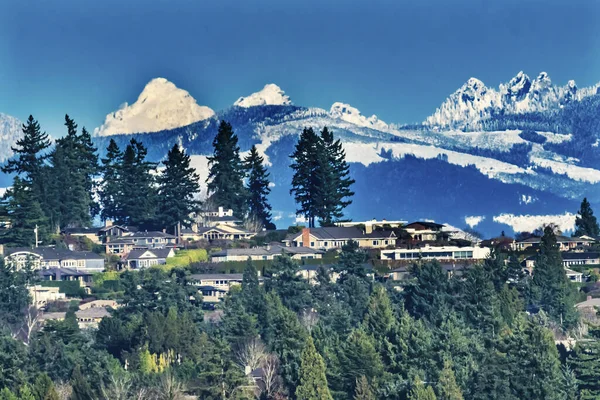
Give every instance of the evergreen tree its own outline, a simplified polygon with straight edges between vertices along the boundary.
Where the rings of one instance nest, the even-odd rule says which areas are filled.
[[[450,361],[446,360],[444,362],[444,367],[441,372],[439,377],[438,384],[438,398],[441,400],[463,400],[463,396],[462,392],[456,382],[455,376]]]
[[[315,348],[312,338],[308,336],[304,349],[302,353],[299,375],[299,384],[296,390],[296,400],[333,400],[329,390],[325,373],[325,363]]]
[[[377,286],[371,295],[367,311],[363,324],[365,331],[370,332],[377,342],[379,350],[384,346],[383,342],[385,337],[388,335],[394,324],[395,320],[390,300],[384,288],[380,286]]]
[[[200,190],[199,177],[194,168],[190,166],[190,157],[177,144],[167,153],[167,158],[163,163],[165,167],[158,179],[159,186],[158,197],[159,204],[158,211],[158,218],[162,226],[170,228],[173,227],[175,232],[178,223],[188,227],[192,222],[191,214],[200,211],[200,203],[196,197]]]
[[[30,115],[26,123],[22,125],[23,137],[16,141],[16,146],[10,148],[15,155],[0,169],[5,173],[15,173],[20,176],[26,184],[31,186],[35,197],[39,201],[41,201],[44,183],[41,176],[44,163],[48,156],[45,152],[51,145],[51,141],[46,133],[41,131],[39,123]]]
[[[597,339],[590,341],[579,341],[575,347],[573,352],[569,355],[568,364],[575,375],[579,389],[581,394],[580,398],[584,400],[600,398],[600,343]]]
[[[544,228],[544,234],[541,239],[539,253],[536,259],[533,273],[532,286],[533,295],[538,305],[550,315],[554,320],[560,322],[564,328],[572,327],[578,321],[578,315],[574,306],[575,302],[573,289],[569,280],[566,275],[556,237],[551,227]]]
[[[318,208],[319,204],[318,199],[321,190],[321,186],[318,180],[320,176],[317,172],[323,159],[322,155],[323,153],[320,138],[312,128],[304,128],[304,129],[295,147],[295,152],[290,156],[293,160],[291,167],[294,172],[290,194],[293,194],[297,205],[296,213],[304,215],[307,220],[310,227],[314,227],[316,218],[320,215]]]
[[[344,383],[344,388],[347,393],[353,393],[355,389],[354,385],[357,379],[364,375],[371,384],[375,379],[380,378],[383,372],[383,365],[380,357],[375,347],[373,338],[366,333],[361,329],[355,329],[350,335],[341,348],[339,357],[341,369],[341,377]]]
[[[114,139],[111,139],[106,151],[106,157],[101,159],[102,167],[101,166],[102,178],[102,182],[99,193],[100,203],[102,207],[101,216],[102,220],[117,220],[121,218],[122,214],[120,207],[123,200],[122,195],[121,168],[123,160],[123,154]]]
[[[593,237],[600,235],[600,228],[597,221],[590,204],[586,198],[584,198],[581,204],[580,209],[576,217],[575,225],[576,229],[575,228],[574,236],[581,236],[585,235]]]
[[[241,294],[245,309],[252,313],[260,316],[265,314],[265,293],[259,282],[258,273],[251,259],[248,259],[243,273],[242,284],[242,290]]]
[[[354,395],[353,400],[377,400],[366,377],[364,375],[356,380],[356,386]]]
[[[155,185],[155,179],[152,173],[156,169],[156,164],[146,161],[147,150],[142,143],[132,138],[123,154],[123,159],[121,169],[121,199],[119,207],[121,215],[116,221],[121,224],[142,227],[146,227],[153,224],[155,218],[156,212],[157,193]]]
[[[90,385],[86,377],[82,374],[81,367],[77,364],[75,368],[74,368],[71,380],[72,388],[72,392],[70,400],[89,400],[95,398],[94,394]]]
[[[7,218],[10,223],[10,227],[4,235],[0,237],[0,242],[11,247],[36,247],[36,228],[38,235],[38,241],[42,243],[47,243],[48,239],[47,220],[43,212],[40,204],[33,192],[31,186],[26,184],[22,179],[17,176],[13,181],[13,186],[4,194],[2,205],[2,214]]]
[[[431,386],[425,386],[421,380],[417,378],[413,384],[410,392],[408,396],[408,400],[436,400],[435,392]]]
[[[318,215],[321,226],[331,226],[337,221],[343,218],[343,209],[352,203],[351,197],[354,195],[350,188],[355,181],[350,177],[350,172],[349,167],[345,159],[345,153],[340,139],[334,140],[333,133],[329,131],[325,126],[321,132],[320,141],[322,149],[320,153],[319,167],[317,180],[320,186],[317,202]]]
[[[52,167],[47,178],[50,179],[51,184],[48,195],[49,200],[46,206],[51,225],[57,231],[64,227],[87,226],[91,225],[91,218],[97,211],[93,196],[94,178],[98,171],[97,158],[89,133],[84,128],[79,136],[77,132],[77,124],[66,114],[64,123],[67,128],[67,135],[57,140],[55,148],[49,157]]]
[[[244,177],[244,167],[239,155],[240,149],[238,145],[238,139],[229,123],[221,121],[217,134],[213,141],[213,145],[214,151],[213,155],[208,157],[209,173],[207,180],[208,186],[208,190],[211,202],[226,209],[232,209],[237,216],[241,217],[246,215],[246,190],[243,183]]]
[[[248,199],[248,213],[250,218],[255,218],[267,229],[273,229],[274,225],[271,221],[271,207],[267,198],[271,190],[269,186],[269,174],[264,166],[264,158],[259,155],[255,145],[250,148],[250,152],[244,161],[246,170],[248,171],[248,181],[247,185]]]

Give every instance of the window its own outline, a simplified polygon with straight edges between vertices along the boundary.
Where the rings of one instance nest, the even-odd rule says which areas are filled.
[[[324,247],[328,247],[328,242],[325,242],[323,243]]]
[[[310,247],[314,247],[315,245],[315,243],[314,242],[310,242]]]
[[[372,242],[373,246],[375,246],[379,244],[379,241],[377,240],[373,240]]]
[[[386,239],[384,243],[386,244],[384,245],[386,245],[390,244],[389,243],[388,239],[387,241]]]

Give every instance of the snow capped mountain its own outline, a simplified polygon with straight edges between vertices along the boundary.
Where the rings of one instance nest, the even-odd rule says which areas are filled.
[[[0,164],[12,156],[13,153],[11,149],[15,144],[17,140],[22,137],[22,128],[21,130],[22,123],[18,119],[0,112]]]
[[[533,80],[521,70],[515,77],[505,84],[500,84],[498,90],[486,87],[481,81],[475,78],[471,78],[459,89],[455,92],[438,108],[434,114],[426,119],[425,124],[438,128],[474,129],[478,127],[478,122],[499,114],[517,114],[544,111],[554,108],[561,107],[573,101],[578,101],[597,93],[600,83],[588,88],[578,89],[574,81],[570,81],[564,86],[554,86],[546,72],[542,72]]]
[[[384,131],[389,131],[389,125],[381,120],[375,115],[368,117],[363,116],[359,110],[347,104],[336,102],[331,106],[330,113],[331,117],[340,119],[358,126]]]
[[[108,114],[103,125],[95,129],[94,134],[100,136],[105,136],[117,134],[143,133],[154,132],[186,126],[195,122],[210,118],[216,113],[208,107],[198,105],[195,99],[186,91],[177,87],[171,82],[164,78],[155,78],[148,83],[139,96],[136,102],[130,105],[126,103],[118,111]]]
[[[280,87],[274,84],[266,84],[263,89],[246,97],[240,97],[234,104],[234,106],[249,108],[248,107],[267,105],[293,105],[290,99]]]

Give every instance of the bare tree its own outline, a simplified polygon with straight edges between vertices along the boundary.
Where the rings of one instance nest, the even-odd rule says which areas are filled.
[[[158,390],[158,400],[183,400],[185,397],[183,384],[177,380],[171,372],[167,372],[162,376]]]
[[[272,398],[275,394],[280,392],[282,388],[282,379],[279,374],[279,370],[280,364],[278,357],[274,354],[267,354],[264,358],[261,365],[262,371],[262,385],[259,385],[264,394],[269,398]]]
[[[20,330],[21,335],[22,333],[24,343],[29,346],[31,336],[39,325],[38,325],[41,315],[41,311],[34,305],[28,307],[26,311],[23,324]]]
[[[129,400],[133,385],[129,376],[125,374],[118,374],[112,373],[109,378],[109,382],[107,386],[102,383],[101,388],[101,393],[104,400]]]
[[[55,389],[57,393],[60,400],[68,400],[71,398],[72,392],[72,387],[70,384],[62,382],[58,382],[60,383],[55,384]]]
[[[302,325],[306,328],[309,333],[311,332],[313,327],[318,323],[319,319],[319,315],[316,310],[312,309],[307,309],[309,310],[303,310],[301,314],[300,315],[300,321]]]
[[[250,215],[244,220],[243,225],[244,229],[250,232],[252,232],[256,233],[260,232],[264,229],[264,225],[261,219],[254,215]]]
[[[266,347],[259,337],[254,337],[256,338],[249,339],[243,342],[236,347],[234,351],[235,362],[245,371],[246,367],[249,367],[251,371],[259,367],[260,367],[262,361],[267,354]]]

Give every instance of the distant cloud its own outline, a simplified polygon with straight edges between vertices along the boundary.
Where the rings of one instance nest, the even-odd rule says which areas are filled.
[[[485,218],[485,216],[469,216],[465,217],[465,223],[471,228],[473,228],[482,222]]]
[[[574,231],[576,215],[568,212],[561,215],[525,215],[503,214],[493,217],[494,222],[509,225],[516,232],[530,232],[546,224],[555,223],[562,232]]]

